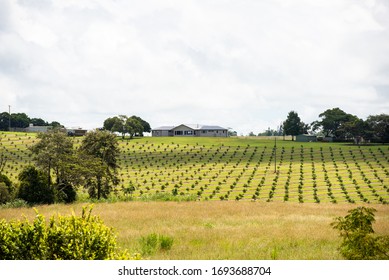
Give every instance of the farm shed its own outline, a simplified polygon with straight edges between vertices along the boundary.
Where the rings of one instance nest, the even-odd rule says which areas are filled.
[[[317,140],[317,136],[313,135],[305,134],[300,134],[302,135],[297,135],[296,137],[296,141],[299,142],[316,142]]]
[[[163,126],[152,129],[152,136],[155,137],[165,136],[186,137],[228,137],[228,132],[227,134],[228,129],[219,126],[209,125],[198,125],[200,124],[190,125],[183,124],[176,126]]]

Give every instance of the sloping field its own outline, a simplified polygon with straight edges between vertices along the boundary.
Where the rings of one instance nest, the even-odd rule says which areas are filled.
[[[277,141],[277,149],[274,149],[274,140],[265,140],[238,138],[153,138],[146,137],[141,139],[127,140],[120,140],[120,175],[119,195],[124,195],[121,191],[133,186],[136,190],[125,195],[136,197],[166,193],[178,196],[190,196],[202,200],[241,200],[272,201],[350,203],[366,202],[371,203],[389,203],[389,146],[359,146],[330,143],[297,143],[289,141]],[[0,133],[0,152],[3,150],[8,160],[3,172],[13,180],[17,181],[17,175],[24,166],[31,163],[32,156],[27,148],[36,141],[35,134],[15,133]],[[76,146],[82,138],[74,138]]]

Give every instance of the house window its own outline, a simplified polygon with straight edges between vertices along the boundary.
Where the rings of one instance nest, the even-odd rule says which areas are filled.
[[[175,135],[183,135],[183,131],[175,131]]]
[[[184,131],[184,135],[193,135],[193,131]]]

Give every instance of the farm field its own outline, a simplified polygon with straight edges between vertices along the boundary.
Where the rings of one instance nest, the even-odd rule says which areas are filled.
[[[389,234],[389,167],[389,145],[359,146],[335,143],[299,143],[278,139],[275,151],[273,139],[241,138],[145,138],[120,141],[120,183],[113,197],[135,201],[95,204],[93,213],[100,216],[108,226],[115,228],[120,246],[132,252],[141,252],[140,239],[153,233],[169,236],[174,240],[171,250],[159,251],[145,258],[154,259],[341,259],[337,249],[341,241],[337,232],[329,226],[335,217],[346,215],[348,210],[360,205],[371,206],[377,210],[374,228],[377,234]],[[0,150],[8,158],[3,172],[13,181],[17,183],[17,176],[24,166],[33,163],[28,147],[37,141],[35,134],[15,133],[0,133]],[[68,215],[74,212],[79,215],[85,203],[78,202],[70,205],[59,204],[36,207],[40,213],[48,217],[55,214]],[[0,210],[0,219],[23,219],[22,214],[31,219],[36,215],[32,208],[4,209]],[[198,201],[153,201],[153,197],[164,199],[163,194],[169,194],[168,198],[190,198]],[[83,138],[74,138],[76,147]],[[133,193],[126,192],[131,185],[135,188]],[[79,189],[81,201],[84,195]]]
[[[335,143],[301,143],[277,140],[277,150],[274,149],[274,140],[260,140],[253,138],[145,138],[119,140],[121,153],[119,161],[120,167],[119,173],[120,181],[116,194],[131,199],[152,197],[168,194],[184,199],[208,200],[284,201],[306,203],[389,203],[389,145],[367,146],[359,146]],[[32,155],[27,148],[36,141],[36,134],[16,133],[0,133],[0,151],[4,151],[8,160],[3,172],[16,183],[18,174],[24,166],[32,163]],[[74,138],[76,147],[82,138]],[[132,186],[135,191],[129,191]]]

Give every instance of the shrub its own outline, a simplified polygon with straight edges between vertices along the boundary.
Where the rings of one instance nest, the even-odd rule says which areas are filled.
[[[47,176],[41,171],[32,166],[28,166],[19,174],[20,186],[18,194],[18,198],[22,199],[31,204],[49,204],[54,202],[54,190],[48,185]]]
[[[126,252],[117,252],[116,239],[112,229],[105,226],[99,217],[91,215],[92,208],[90,206],[89,211],[84,207],[81,218],[74,215],[68,217],[58,216],[53,216],[47,225],[44,216],[37,214],[32,224],[28,220],[7,222],[4,220],[0,221],[0,259],[17,260],[87,260],[110,259],[131,259],[132,257]]]
[[[344,217],[337,217],[333,223],[331,223],[333,228],[339,230],[340,234],[343,239],[339,249],[342,256],[347,259],[357,260],[362,259],[389,259],[389,236],[375,236],[372,225],[375,221],[374,214],[376,211],[374,208],[358,207],[347,212],[350,213]]]
[[[14,195],[15,190],[13,185],[9,178],[5,175],[0,173],[0,204],[3,204],[8,202],[12,200]]]
[[[169,236],[159,235],[155,233],[152,233],[144,237],[141,237],[140,242],[141,249],[142,255],[151,255],[155,253],[159,250],[164,250],[162,251],[170,250],[173,244],[174,240],[173,238]]]

